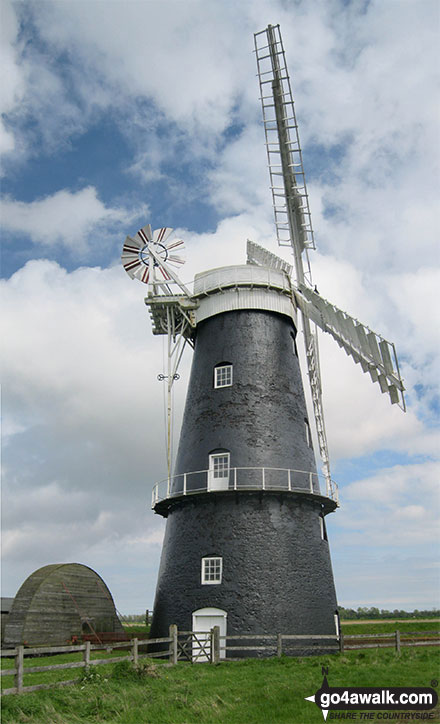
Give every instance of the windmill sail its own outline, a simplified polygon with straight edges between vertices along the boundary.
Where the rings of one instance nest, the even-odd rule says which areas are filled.
[[[275,269],[286,272],[289,278],[291,277],[293,269],[291,265],[286,262],[276,255],[252,241],[248,239],[247,242],[247,263],[257,265],[268,266]]]
[[[299,282],[304,274],[301,261],[299,270],[297,262],[305,250],[308,267],[307,249],[315,249],[313,231],[297,124],[291,88],[279,26],[269,26],[267,29],[255,35],[255,46],[267,153],[276,229],[279,246],[293,247]]]
[[[304,285],[300,285],[299,289],[295,291],[295,297],[298,305],[303,313],[325,332],[329,333],[354,361],[359,364],[364,372],[369,373],[373,382],[378,382],[383,393],[388,393],[392,404],[398,404],[405,411],[404,386],[400,374],[394,345],[375,333],[367,327],[323,298],[317,293]]]
[[[309,379],[319,446],[329,493],[332,485],[323,412],[317,336],[311,330],[310,321],[333,336],[337,343],[370,375],[373,382],[378,382],[383,393],[388,393],[391,401],[405,410],[404,387],[400,375],[394,346],[362,324],[319,296],[313,289],[308,250],[315,248],[313,231],[294,104],[279,26],[268,26],[265,30],[255,34],[254,38],[271,187],[278,242],[280,246],[291,246],[295,262],[296,285],[292,284],[292,291],[301,313]],[[262,249],[256,250],[248,247],[249,262],[280,266],[280,260],[273,262],[277,257]]]
[[[279,26],[270,26],[254,36],[264,126],[276,228],[279,246],[291,246],[294,258],[297,284],[312,283],[308,251],[315,248],[310,211],[294,104]],[[319,446],[327,488],[327,494],[331,494],[332,483],[323,411],[317,337],[312,333],[308,315],[302,314],[303,331],[312,401]]]

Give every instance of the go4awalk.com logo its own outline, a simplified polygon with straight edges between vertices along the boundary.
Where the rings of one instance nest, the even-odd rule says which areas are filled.
[[[387,721],[393,720],[406,721],[420,720],[433,721],[435,715],[433,710],[438,700],[437,692],[433,688],[427,687],[330,687],[327,680],[328,668],[322,667],[323,681],[321,686],[314,695],[304,698],[308,701],[314,702],[321,710],[325,721],[330,712],[329,719],[356,719],[368,721],[373,719]]]

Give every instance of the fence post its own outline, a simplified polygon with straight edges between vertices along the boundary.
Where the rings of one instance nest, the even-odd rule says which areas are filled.
[[[211,663],[215,664],[219,664],[220,654],[220,626],[214,626],[211,630]]]
[[[83,659],[84,661],[84,668],[86,669],[89,667],[90,663],[90,656],[91,644],[90,640],[85,642],[84,655]]]
[[[170,661],[173,665],[177,664],[178,656],[178,630],[177,625],[171,624],[169,628],[169,636],[171,639],[169,650],[169,657]]]
[[[132,653],[133,665],[136,669],[138,666],[138,640],[136,636],[132,641]]]
[[[399,653],[400,653],[400,631],[398,630],[396,630],[395,635],[395,642],[396,652]]]
[[[340,653],[343,653],[344,651],[344,636],[342,632],[343,631],[340,631],[339,636],[339,647]]]
[[[16,671],[15,678],[15,684],[17,691],[17,693],[21,693],[23,688],[23,665],[24,651],[24,647],[25,646],[21,645],[16,647],[15,664]]]
[[[282,634],[278,633],[277,636],[277,656],[280,657],[282,656]]]

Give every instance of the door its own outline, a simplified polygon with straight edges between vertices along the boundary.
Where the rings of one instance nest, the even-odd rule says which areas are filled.
[[[230,453],[228,452],[209,454],[208,488],[209,491],[227,490],[229,486],[230,462]]]
[[[226,636],[227,628],[227,613],[223,610],[215,608],[203,608],[193,612],[192,617],[192,631],[196,634],[193,640],[193,645],[192,649],[194,661],[205,662],[209,660],[208,656],[210,649],[210,631],[215,626],[219,626],[220,630],[220,636]],[[225,649],[226,641],[221,639],[220,642],[220,658],[225,658]]]

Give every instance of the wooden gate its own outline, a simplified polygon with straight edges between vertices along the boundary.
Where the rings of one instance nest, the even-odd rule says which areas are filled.
[[[193,663],[198,662],[212,662],[212,636],[211,631],[203,632],[183,632],[179,631],[177,642],[177,660],[189,661]]]

